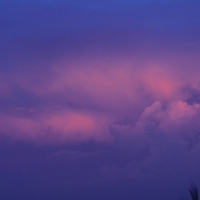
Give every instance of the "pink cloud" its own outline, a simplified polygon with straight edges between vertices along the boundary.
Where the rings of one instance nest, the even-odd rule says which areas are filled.
[[[173,97],[174,93],[178,90],[181,85],[179,81],[174,78],[171,73],[169,73],[164,67],[164,69],[159,66],[157,67],[150,67],[142,71],[141,72],[141,80],[145,85],[146,89],[157,98],[162,99],[168,99],[172,97]]]
[[[97,142],[107,142],[112,141],[112,137],[109,132],[106,125],[107,121],[101,117],[96,116],[86,113],[78,113],[70,111],[66,111],[61,113],[57,113],[43,114],[34,118],[30,118],[14,115],[1,114],[0,130],[1,134],[5,135],[13,139],[29,141],[40,144],[51,143],[49,144],[68,142],[82,142],[86,141],[93,140]]]
[[[137,103],[141,101],[141,95],[143,95],[140,90],[141,85],[144,86],[145,90],[153,95],[157,98],[169,98],[180,85],[180,84],[172,74],[165,66],[159,65],[157,67],[153,67],[146,61],[139,61],[136,59],[129,56],[125,57],[121,56],[108,58],[108,56],[102,56],[96,55],[92,57],[87,56],[78,58],[64,59],[51,64],[48,71],[44,74],[40,75],[40,72],[29,73],[23,72],[11,74],[6,74],[9,79],[4,81],[4,85],[11,85],[10,90],[17,86],[40,97],[48,98],[52,95],[59,94],[66,96],[69,100],[78,101],[81,94],[85,96],[85,101],[90,100],[95,103],[101,105],[120,107],[128,103]],[[84,98],[80,100],[84,103]]]
[[[198,142],[199,133],[200,127],[199,119],[200,113],[200,105],[198,104],[189,105],[185,102],[179,100],[169,103],[168,105],[164,105],[160,102],[154,102],[151,106],[147,107],[141,115],[138,121],[132,131],[133,133],[136,132],[141,134],[145,134],[149,137],[158,135],[165,135],[173,140],[180,141],[188,141],[189,146],[194,144]]]
[[[194,86],[196,82],[196,89],[198,90],[196,79],[192,82],[190,76],[184,81],[184,74],[177,78],[177,72],[172,70],[173,66],[169,67],[160,61],[155,66],[146,60],[142,61],[130,56],[116,56],[94,55],[92,56],[63,58],[52,63],[46,73],[41,75],[39,71],[34,73],[22,72],[6,74],[1,86],[0,91],[3,95],[9,94],[9,97],[14,97],[16,88],[28,93],[44,102],[52,102],[47,106],[59,108],[57,113],[46,113],[41,110],[37,117],[33,118],[24,117],[17,115],[1,114],[2,123],[1,121],[0,131],[4,134],[10,135],[10,137],[33,141],[44,141],[48,142],[57,141],[67,141],[76,142],[92,140],[99,141],[110,141],[112,138],[109,132],[109,127],[113,125],[114,121],[127,117],[131,117],[138,120],[134,128],[132,123],[131,127],[123,131],[128,132],[141,133],[154,126],[157,131],[171,132],[182,131],[179,127],[183,127],[187,125],[189,130],[190,124],[194,124],[194,119],[197,115],[198,111],[198,104],[192,105],[185,103],[187,95],[181,93],[181,88],[191,82]],[[71,108],[65,104],[69,102],[80,106],[80,108]],[[167,102],[168,107],[163,110],[163,102]],[[196,121],[194,127],[199,128]],[[59,101],[63,105],[56,105]]]

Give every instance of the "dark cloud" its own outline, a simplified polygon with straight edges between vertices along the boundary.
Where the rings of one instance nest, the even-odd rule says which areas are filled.
[[[185,87],[182,89],[185,96],[185,99],[187,103],[191,105],[195,104],[199,104],[200,102],[200,94],[199,87],[199,83],[194,83],[193,85],[189,85]]]

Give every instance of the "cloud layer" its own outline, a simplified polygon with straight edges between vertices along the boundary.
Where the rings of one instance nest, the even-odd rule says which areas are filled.
[[[109,58],[104,54],[98,55],[61,58],[52,63],[46,68],[45,73],[38,69],[34,72],[8,72],[1,74],[3,78],[3,86],[1,92],[1,101],[6,103],[2,106],[1,123],[1,134],[17,139],[38,142],[56,143],[60,141],[65,142],[83,142],[92,140],[97,141],[113,141],[113,135],[109,129],[116,124],[130,126],[135,132],[144,133],[148,126],[155,132],[168,133],[172,135],[177,135],[182,134],[186,139],[198,135],[199,126],[197,121],[199,113],[199,101],[198,96],[199,92],[198,83],[198,70],[187,75],[183,73],[177,77],[179,64],[170,66],[161,60],[153,62],[150,58],[145,60],[140,60],[141,57],[121,56],[116,53]]]

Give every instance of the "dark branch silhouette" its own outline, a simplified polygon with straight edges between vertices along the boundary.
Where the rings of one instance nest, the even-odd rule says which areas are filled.
[[[191,183],[191,188],[189,190],[190,194],[192,198],[192,200],[198,200],[198,190],[197,186],[193,183]]]

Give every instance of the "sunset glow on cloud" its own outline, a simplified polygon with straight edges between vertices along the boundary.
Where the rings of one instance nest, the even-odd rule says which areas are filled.
[[[51,200],[58,199],[81,200],[126,199],[149,200],[160,199],[164,200],[188,197],[188,184],[193,180],[200,186],[199,156],[200,152],[200,44],[199,13],[200,3],[194,0],[190,1],[159,1],[155,0],[139,1],[83,1],[52,1],[44,0],[16,2],[12,1],[0,1],[0,19],[1,27],[0,38],[1,44],[0,53],[0,156],[2,164],[0,168],[2,193],[0,199],[10,199]]]
[[[52,68],[43,75],[39,77],[28,73],[22,74],[9,74],[14,78],[3,82],[7,86],[10,97],[5,97],[10,99],[17,98],[18,93],[26,94],[27,93],[39,101],[39,108],[25,107],[22,109],[30,109],[34,113],[37,109],[37,114],[32,118],[26,118],[30,116],[21,116],[20,111],[15,113],[14,117],[7,113],[2,116],[2,135],[4,131],[9,132],[9,137],[18,137],[22,140],[33,140],[33,142],[41,141],[46,139],[48,144],[50,137],[55,143],[57,140],[72,141],[82,141],[93,140],[101,141],[105,135],[109,138],[109,128],[120,116],[132,115],[134,108],[141,104],[141,109],[145,109],[145,107],[157,100],[164,101],[176,101],[179,96],[175,94],[180,91],[180,87],[185,83],[177,82],[167,69],[161,69],[144,65],[141,70],[135,65],[134,60],[130,59],[128,64],[124,62],[111,62],[107,64],[100,60],[94,61],[86,60],[84,65],[80,59],[76,66],[72,67],[67,63],[60,65],[54,63]],[[50,109],[57,109],[56,115],[51,113],[53,110],[47,111],[41,110],[40,105],[44,102],[48,103],[44,106],[50,110],[48,104],[52,104]],[[143,98],[150,96],[149,100],[145,102]],[[80,137],[76,137],[77,133]],[[16,107],[11,108],[16,110]],[[139,117],[139,112],[136,116]]]

